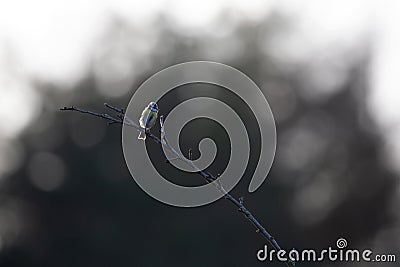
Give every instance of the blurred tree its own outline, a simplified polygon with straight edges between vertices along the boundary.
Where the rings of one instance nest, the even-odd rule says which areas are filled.
[[[244,71],[263,89],[277,119],[278,147],[275,163],[265,184],[254,195],[246,196],[249,173],[233,192],[237,195],[245,195],[248,205],[285,248],[324,248],[334,245],[338,237],[345,237],[353,247],[372,244],[374,238],[383,229],[398,224],[390,210],[398,177],[387,168],[381,154],[382,136],[366,110],[365,99],[368,89],[366,79],[369,56],[368,46],[346,63],[342,80],[326,93],[323,81],[317,88],[314,75],[318,75],[319,67],[329,65],[329,61],[320,60],[321,65],[313,66],[319,57],[316,53],[307,62],[299,64],[281,63],[269,48],[277,34],[290,29],[290,22],[274,14],[260,24],[243,21],[231,32],[221,37],[216,34],[189,35],[179,32],[166,17],[162,17],[151,29],[138,29],[118,18],[97,48],[100,56],[93,59],[93,68],[74,90],[66,92],[53,90],[57,85],[37,82],[43,93],[44,108],[39,117],[21,138],[25,153],[24,161],[19,169],[2,182],[0,200],[0,266],[188,266],[261,266],[254,255],[266,242],[223,200],[201,208],[184,209],[167,206],[150,198],[133,182],[125,165],[122,153],[119,127],[106,127],[104,121],[75,114],[61,114],[57,112],[59,107],[72,104],[99,111],[103,102],[110,102],[117,106],[126,106],[132,93],[144,79],[156,71],[176,63],[197,59],[222,61]],[[129,62],[129,71],[118,79],[110,75],[112,68]],[[327,83],[337,78],[334,74],[324,79]],[[320,264],[305,263],[300,266],[320,266]],[[380,247],[384,250],[397,249],[392,247]],[[151,36],[147,47],[144,41]],[[270,266],[283,266],[280,262]]]

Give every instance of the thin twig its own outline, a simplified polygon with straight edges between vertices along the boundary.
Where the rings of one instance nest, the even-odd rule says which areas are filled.
[[[124,110],[121,108],[117,108],[107,103],[104,103],[104,107],[105,106],[110,109],[116,111],[118,113],[123,115],[124,114]]]
[[[108,120],[109,122],[122,123],[122,120],[113,117],[108,114],[103,114],[90,111],[78,108],[74,106],[70,106],[72,107],[64,107],[59,110],[64,111],[77,111],[81,113],[84,113],[98,117]]]
[[[160,116],[161,138],[158,137],[142,128],[124,114],[123,109],[116,108],[106,103],[104,105],[108,108],[118,113],[116,117],[106,114],[99,113],[78,108],[74,106],[61,108],[62,111],[74,111],[91,115],[107,120],[109,124],[116,124],[114,123],[124,124],[136,128],[137,130],[145,132],[146,136],[167,149],[177,157],[173,159],[180,159],[189,165],[208,183],[212,183],[224,196],[224,198],[228,200],[237,207],[239,212],[243,213],[246,219],[250,221],[256,229],[256,232],[260,234],[267,239],[270,244],[276,251],[280,251],[281,248],[275,239],[262,225],[245,206],[243,196],[237,199],[224,189],[217,179],[217,177],[208,172],[199,169],[192,161],[187,159],[168,144],[166,137],[165,139],[164,119],[162,115]],[[284,263],[290,267],[295,266],[295,261],[289,260]]]

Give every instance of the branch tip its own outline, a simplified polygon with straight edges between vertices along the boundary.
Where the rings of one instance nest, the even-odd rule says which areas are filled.
[[[115,111],[120,114],[124,114],[124,110],[122,108],[118,108],[111,105],[107,103],[104,103],[104,106],[114,111]]]

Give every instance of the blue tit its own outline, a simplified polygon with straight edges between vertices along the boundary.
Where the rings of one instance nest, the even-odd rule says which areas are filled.
[[[139,123],[141,127],[146,129],[146,131],[150,129],[155,123],[157,119],[158,115],[158,107],[157,103],[153,102],[150,102],[146,108],[143,111],[139,120]],[[145,132],[140,132],[138,139],[145,140],[146,136]]]

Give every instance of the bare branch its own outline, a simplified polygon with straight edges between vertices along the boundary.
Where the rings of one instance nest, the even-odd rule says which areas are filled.
[[[112,106],[108,104],[105,104],[107,107],[113,110],[118,112],[119,113],[115,117],[110,115],[106,113],[99,113],[83,109],[73,106],[60,108],[61,111],[75,111],[81,113],[87,114],[107,120],[109,124],[116,124],[114,123],[124,124],[135,128],[140,131],[145,131],[145,129],[141,127],[133,121],[127,117],[124,116],[123,109],[119,109]]]
[[[237,199],[227,192],[220,183],[217,177],[208,172],[199,169],[191,160],[191,150],[189,154],[190,161],[169,145],[165,135],[164,118],[161,114],[160,119],[161,133],[160,138],[142,128],[124,114],[123,109],[116,108],[106,103],[104,105],[108,108],[118,113],[116,118],[108,114],[102,114],[78,108],[74,106],[61,108],[62,111],[75,111],[91,115],[105,119],[111,124],[117,123],[124,124],[145,132],[148,137],[174,154],[176,156],[172,160],[178,159],[183,161],[193,168],[207,183],[212,183],[224,196],[224,198],[228,200],[237,207],[239,212],[243,213],[246,219],[250,221],[256,229],[256,232],[264,236],[273,248],[277,251],[281,250],[281,248],[275,239],[262,225],[245,206],[243,196]],[[290,260],[285,262],[287,266],[291,267],[295,266],[295,262]],[[169,162],[168,158],[166,162]]]
[[[124,110],[121,108],[117,108],[107,103],[104,103],[104,107],[105,106],[110,109],[115,111],[120,114],[124,114]]]

